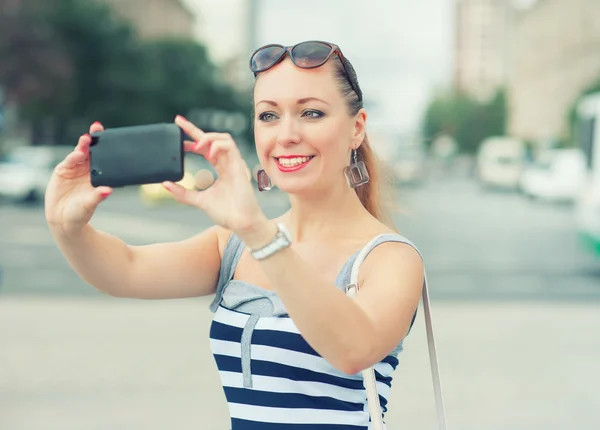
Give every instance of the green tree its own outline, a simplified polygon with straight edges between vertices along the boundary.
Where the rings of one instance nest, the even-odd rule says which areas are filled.
[[[147,95],[158,108],[157,114],[163,117],[172,118],[175,114],[188,112],[193,109],[213,108],[227,110],[248,110],[247,103],[243,102],[241,96],[232,87],[221,82],[219,71],[210,61],[206,48],[193,41],[172,39],[166,39],[147,43],[144,47],[146,58],[151,68],[150,76],[152,89]]]
[[[453,136],[462,152],[469,153],[474,153],[483,139],[490,136],[504,134],[506,126],[506,101],[504,91],[498,91],[489,102],[483,103],[477,101],[463,93],[452,91],[440,93],[433,98],[426,109],[422,124],[422,132],[427,143],[431,143],[436,136],[444,133]]]
[[[43,3],[37,0],[0,0],[0,84],[4,89],[7,101],[32,108],[31,115],[48,110],[43,107],[52,104],[68,86],[73,73],[73,66],[54,29],[45,19]]]
[[[38,23],[53,37],[34,39],[40,48],[48,46],[51,52],[59,52],[54,63],[61,57],[68,66],[68,75],[62,76],[62,85],[56,85],[42,73],[37,86],[49,86],[54,91],[21,98],[23,118],[35,125],[39,136],[44,135],[41,124],[49,126],[57,143],[73,142],[94,121],[99,120],[109,127],[169,121],[178,113],[183,114],[197,108],[213,107],[227,110],[250,111],[242,97],[218,79],[218,69],[209,60],[205,46],[190,40],[166,40],[148,41],[140,39],[131,24],[116,16],[107,4],[86,0],[21,0],[20,25]],[[24,60],[19,63],[20,73],[27,73],[30,67]],[[19,58],[17,53],[10,51],[7,59]],[[0,84],[11,82],[0,75]]]

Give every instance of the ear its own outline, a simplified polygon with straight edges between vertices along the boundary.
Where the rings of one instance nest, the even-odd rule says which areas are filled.
[[[361,109],[354,117],[353,130],[352,143],[353,148],[357,149],[362,143],[365,137],[366,133],[366,128],[367,114],[365,109]]]

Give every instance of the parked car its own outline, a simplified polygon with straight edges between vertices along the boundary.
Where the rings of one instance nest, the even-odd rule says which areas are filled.
[[[503,136],[491,137],[483,141],[480,146],[478,151],[476,165],[477,179],[483,187],[511,190],[517,190],[519,187],[521,176],[525,168],[526,155],[525,146],[521,140],[515,138]]]
[[[199,189],[199,187],[206,188],[212,184],[217,177],[214,167],[203,157],[199,155],[190,153],[186,153],[184,160],[184,177],[177,183],[185,188],[190,190]],[[155,184],[145,184],[140,186],[139,190],[142,201],[149,206],[164,204],[176,203],[172,196],[159,182]],[[251,175],[250,168],[247,175]]]
[[[196,188],[196,174],[201,170],[205,169],[214,174],[214,169],[202,156],[190,153],[186,153],[184,159],[184,177],[176,183],[187,189],[191,190]],[[145,184],[140,186],[139,191],[143,202],[148,205],[156,205],[175,202],[170,193],[159,183],[153,184]]]
[[[558,149],[550,150],[542,156],[541,160],[527,167],[522,176],[520,183],[521,191],[528,197],[551,202],[574,202],[579,195],[585,182],[586,174],[585,157],[581,150],[574,148]]]
[[[394,160],[391,164],[392,173],[396,183],[399,184],[416,184],[420,183],[425,179],[426,173],[426,160],[427,156],[425,148],[421,145],[406,145],[400,147]]]
[[[0,159],[0,198],[15,202],[37,202],[42,201],[46,188],[55,166],[62,161],[73,148],[69,146],[21,146],[9,150],[7,154]]]

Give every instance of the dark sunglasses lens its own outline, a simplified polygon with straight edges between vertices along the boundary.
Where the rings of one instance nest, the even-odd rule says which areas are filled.
[[[251,70],[254,72],[258,72],[263,71],[267,69],[272,66],[277,61],[284,51],[284,48],[280,46],[271,46],[260,49],[253,56],[251,60]]]
[[[329,45],[317,42],[305,42],[300,44],[299,44],[293,49],[291,54],[294,61],[297,66],[306,68],[315,67],[323,64],[327,59],[332,49]]]

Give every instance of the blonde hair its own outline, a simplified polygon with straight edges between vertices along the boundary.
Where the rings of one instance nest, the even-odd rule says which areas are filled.
[[[395,209],[392,194],[391,180],[382,164],[371,147],[367,134],[357,150],[357,158],[365,163],[370,178],[368,183],[354,188],[362,204],[371,215],[396,231],[391,215],[393,209]],[[341,92],[346,100],[349,113],[354,117],[363,107],[363,103],[351,85],[349,79],[353,80],[358,89],[358,79],[354,68],[347,58],[336,57],[338,61],[333,61],[336,81]],[[346,70],[350,76],[346,75]]]
[[[365,163],[369,176],[369,182],[355,188],[356,193],[365,209],[374,217],[396,231],[391,215],[392,211],[396,209],[393,202],[392,193],[391,181],[382,164],[374,152],[366,135],[364,139],[357,151],[357,158]]]

